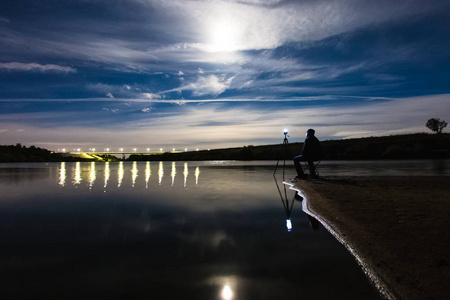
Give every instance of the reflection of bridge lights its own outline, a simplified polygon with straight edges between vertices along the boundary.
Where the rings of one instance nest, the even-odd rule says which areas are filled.
[[[198,185],[198,180],[200,172],[199,167],[200,166],[197,166],[195,171],[195,175],[196,185]]]
[[[145,178],[146,188],[148,188],[148,185],[151,174],[150,163],[148,160],[146,163]]]
[[[172,170],[171,174],[172,178],[172,186],[174,185],[174,181],[176,174],[176,163],[174,162],[172,162]]]
[[[74,176],[73,184],[76,185],[80,184],[82,179],[81,178],[81,171],[80,162],[76,162]]]
[[[138,176],[137,162],[135,160],[133,163],[132,171],[131,169],[132,177],[132,187],[136,186],[135,185],[136,179]]]
[[[119,162],[118,177],[118,187],[121,187],[123,178],[124,176],[123,160]]]
[[[108,183],[108,181],[110,177],[110,173],[109,162],[105,162],[104,177],[104,188],[106,188]],[[105,191],[106,193],[106,190]]]
[[[111,184],[113,173],[117,173],[117,187],[120,188],[125,181],[125,177],[131,177],[131,187],[139,186],[140,181],[147,189],[151,187],[150,179],[152,174],[151,164],[148,160],[144,165],[137,162],[131,164],[121,161],[117,164],[106,162],[102,163],[96,162],[77,162],[73,164],[71,170],[67,170],[67,163],[63,162],[59,165],[57,182],[59,186],[63,187],[67,186],[68,180],[72,176],[72,183],[76,188],[83,181],[87,182],[87,186],[91,191],[97,185],[103,186],[103,193]],[[175,186],[176,175],[180,176],[179,183],[184,182],[183,186],[187,188],[187,182],[190,176],[195,176],[195,185],[199,185],[199,180],[200,168],[197,166],[190,170],[187,162],[181,165],[172,161],[167,170],[171,178],[164,184]],[[164,164],[161,160],[155,168],[154,175],[158,174],[157,184],[162,185],[164,173]],[[137,179],[142,173],[143,181]],[[104,175],[100,180],[99,175]],[[234,290],[233,285],[229,286]]]
[[[93,186],[96,179],[96,173],[95,166],[95,162],[91,162],[90,168],[89,179],[89,189],[90,191]]]
[[[164,174],[163,163],[161,160],[159,163],[158,175],[159,179],[159,185],[161,185],[163,176]]]
[[[189,173],[188,170],[188,163],[184,163],[184,169],[183,173],[184,177],[184,187],[186,187],[187,177]]]
[[[66,173],[65,162],[61,162],[60,169],[60,176],[59,185],[63,187],[65,186],[66,178]]]

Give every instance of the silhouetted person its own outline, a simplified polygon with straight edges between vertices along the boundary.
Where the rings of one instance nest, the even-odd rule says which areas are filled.
[[[308,215],[308,217],[309,223],[312,229],[314,230],[318,230],[320,225],[319,221],[315,218],[310,215]]]
[[[315,177],[316,173],[314,165],[314,161],[321,160],[322,153],[321,149],[321,145],[319,141],[315,136],[315,129],[308,129],[304,143],[301,155],[294,157],[294,163],[297,173],[297,178],[306,178],[302,168],[301,163],[302,161],[306,161],[308,166],[309,171],[311,176]]]

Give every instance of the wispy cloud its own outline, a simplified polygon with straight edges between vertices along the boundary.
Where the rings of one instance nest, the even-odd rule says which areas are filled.
[[[224,92],[230,85],[234,77],[231,77],[227,79],[223,76],[219,77],[214,75],[210,75],[206,77],[199,77],[197,81],[190,85],[194,96],[213,95],[217,96]]]
[[[146,99],[152,100],[156,100],[161,99],[161,96],[157,94],[153,93],[142,93],[142,97]]]
[[[161,92],[161,94],[165,94],[173,92],[192,91],[192,96],[204,96],[206,95],[217,96],[221,94],[230,87],[231,83],[236,76],[233,76],[228,78],[224,75],[219,76],[215,75],[208,75],[206,76],[199,76],[192,82],[177,88],[168,90]]]
[[[309,41],[320,40],[330,36],[353,31],[360,28],[406,18],[436,9],[443,5],[436,1],[425,5],[419,1],[389,1],[385,0],[376,2],[352,0],[342,1],[184,1],[180,0],[164,1],[157,1],[149,1],[153,7],[171,11],[182,19],[188,19],[191,26],[205,29],[200,35],[199,43],[210,47],[212,51],[229,50],[271,49],[289,42]]]
[[[51,64],[26,63],[13,62],[10,62],[8,63],[0,63],[0,70],[17,71],[23,71],[30,72],[28,71],[46,72],[69,73],[75,73],[77,69],[70,67]]]
[[[190,148],[196,147],[200,144],[206,147],[233,146],[242,146],[250,142],[258,144],[271,143],[280,143],[283,128],[289,128],[292,141],[302,141],[306,130],[311,127],[315,128],[318,136],[322,139],[335,138],[346,138],[419,132],[426,132],[425,123],[428,118],[437,117],[446,120],[450,119],[449,94],[396,99],[376,99],[350,105],[331,104],[323,107],[313,106],[299,108],[281,105],[270,109],[254,106],[250,108],[246,105],[229,107],[224,104],[212,103],[205,105],[187,105],[170,112],[159,111],[154,114],[141,114],[142,118],[129,119],[125,122],[109,123],[103,128],[90,126],[77,121],[76,112],[65,112],[57,128],[45,125],[57,116],[50,113],[32,113],[3,116],[0,128],[4,129],[2,140],[6,143],[16,143],[15,129],[24,129],[21,141],[26,144],[35,142],[37,135],[41,141],[60,141],[61,144],[82,141],[86,143],[102,143],[109,146],[133,145],[140,141],[139,145],[164,146],[179,145]],[[115,121],[121,118],[121,111],[104,109],[115,113]],[[72,119],[71,124],[64,123],[62,119]],[[140,111],[147,112],[151,109],[143,107]],[[107,131],[115,134],[104,134]]]

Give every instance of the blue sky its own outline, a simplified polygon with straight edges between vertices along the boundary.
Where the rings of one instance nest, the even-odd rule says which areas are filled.
[[[302,141],[306,130],[313,127],[320,140],[424,132],[426,120],[433,117],[450,121],[450,2],[413,0],[370,1],[360,0],[331,1],[323,0],[290,1],[276,0],[194,1],[182,0],[124,0],[32,1],[22,0],[0,2],[0,144],[20,143],[53,149],[64,148],[106,148],[201,149],[279,143],[283,140],[283,128],[289,128],[291,142]]]

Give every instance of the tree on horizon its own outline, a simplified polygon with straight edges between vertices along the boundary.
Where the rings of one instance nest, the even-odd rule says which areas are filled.
[[[439,118],[432,118],[428,120],[426,124],[426,127],[435,132],[438,134],[441,134],[443,129],[448,125],[446,121],[442,120],[441,122]]]

